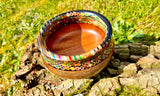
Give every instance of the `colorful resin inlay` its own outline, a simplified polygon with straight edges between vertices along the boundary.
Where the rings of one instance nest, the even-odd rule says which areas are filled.
[[[103,49],[94,56],[92,56],[89,58],[83,60],[73,61],[75,62],[71,61],[69,61],[65,62],[67,61],[62,61],[56,60],[53,62],[52,62],[53,60],[48,58],[43,55],[42,55],[45,61],[49,64],[55,68],[62,70],[71,71],[75,71],[87,69],[95,66],[102,62],[105,58],[106,59],[113,49],[114,45],[113,46],[114,42],[113,44],[113,39],[110,39],[108,45],[107,43],[107,47],[103,47],[105,48]],[[70,55],[69,57],[71,58]]]
[[[41,42],[43,43],[40,43],[44,45],[45,46],[40,46],[40,47],[44,52],[45,55],[52,58],[53,59],[57,60],[66,61],[67,55],[66,58],[60,58],[63,57],[57,54],[52,53],[48,50],[44,49],[47,48],[45,43],[47,36],[48,36],[52,34],[61,28],[67,25],[78,23],[86,23],[95,25],[99,27],[104,30],[105,33],[106,31],[106,36],[104,37],[107,38],[108,30],[107,31],[107,26],[99,16],[98,18],[98,16],[91,13],[84,12],[86,13],[80,12],[81,13],[77,12],[70,12],[62,15],[56,16],[58,17],[53,18],[46,23],[42,28],[40,31],[40,37],[42,37],[37,39]],[[90,56],[90,54],[94,55],[95,54],[100,50],[102,49],[105,44],[105,42],[108,42],[107,39],[106,38],[103,42],[101,45],[96,48],[92,50],[88,53],[84,53],[85,56],[85,57],[83,56],[81,55],[83,54],[80,54],[76,56],[73,57],[75,58],[72,58],[68,56],[69,60],[73,60],[71,61],[77,60],[86,59],[84,58]]]

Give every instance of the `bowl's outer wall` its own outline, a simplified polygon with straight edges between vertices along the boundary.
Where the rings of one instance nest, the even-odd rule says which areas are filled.
[[[88,78],[98,73],[107,66],[113,54],[114,48],[114,44],[108,56],[100,63],[94,66],[83,70],[75,71],[70,71],[60,70],[56,68],[55,68],[49,64],[45,62],[45,59],[44,61],[43,56],[42,58],[47,69],[48,69],[53,73],[61,77],[66,78],[73,79]],[[71,11],[64,13],[63,13],[57,16],[63,15],[70,12],[79,12],[86,13],[84,12],[90,13],[96,15],[104,21],[104,22],[107,26],[107,36],[102,44],[99,45],[102,46],[102,49],[104,44],[105,46],[107,41],[108,42],[111,38],[112,32],[112,28],[110,22],[102,15],[98,13],[92,11],[84,10],[74,10],[76,11]]]
[[[97,65],[88,69],[83,70],[79,71],[67,71],[59,70],[55,68],[54,68],[50,65],[45,62],[43,58],[42,56],[42,58],[44,62],[44,63],[47,68],[48,69],[53,73],[61,77],[71,79],[77,79],[88,78],[93,76],[97,74],[98,73],[107,66],[110,61],[111,58],[113,54],[114,49],[114,45],[112,49],[112,50],[109,55],[108,58],[107,58]]]

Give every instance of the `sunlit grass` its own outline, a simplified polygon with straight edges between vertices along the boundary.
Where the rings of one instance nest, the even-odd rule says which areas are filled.
[[[0,93],[5,92],[10,85],[10,80],[12,75],[17,69],[20,64],[20,59],[27,45],[35,40],[38,32],[43,24],[48,20],[53,17],[59,14],[67,11],[76,10],[90,10],[95,11],[102,14],[109,19],[113,27],[113,35],[116,43],[121,43],[136,42],[133,38],[137,36],[141,37],[146,39],[143,40],[157,40],[160,36],[160,3],[156,0],[0,0],[0,22],[1,20],[0,27]],[[144,35],[142,34],[147,34],[148,36]],[[150,38],[151,36],[156,38]]]

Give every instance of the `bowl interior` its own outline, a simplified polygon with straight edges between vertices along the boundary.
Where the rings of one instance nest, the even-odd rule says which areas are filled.
[[[53,34],[48,36],[46,40],[46,45],[48,49],[56,54],[68,56],[81,54],[86,53],[92,50],[102,43],[105,38],[106,33],[105,32],[103,29],[95,25],[86,23],[73,23],[75,24],[71,24],[64,26],[58,30]]]
[[[54,60],[67,61],[75,61],[88,58],[89,57],[93,56],[101,51],[104,47],[108,45],[108,42],[111,36],[111,27],[109,21],[103,16],[102,15],[95,12],[83,10],[80,10],[76,11],[70,11],[59,15],[51,19],[46,23],[44,25],[40,31],[38,37],[39,46],[44,57],[49,58]]]

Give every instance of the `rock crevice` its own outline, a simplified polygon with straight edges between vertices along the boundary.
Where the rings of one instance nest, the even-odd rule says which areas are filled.
[[[155,96],[159,94],[160,90],[160,63],[159,56],[160,50],[159,46],[153,45],[149,46],[138,43],[134,44],[116,45],[115,47],[114,54],[110,62],[107,67],[102,70],[101,72],[94,76],[90,78],[86,79],[67,79],[59,77],[46,70],[40,57],[41,54],[38,48],[36,43],[35,43],[28,45],[26,50],[23,55],[21,59],[21,65],[19,66],[19,70],[13,75],[12,80],[12,84],[14,88],[13,95],[15,96],[19,96],[20,94],[26,96],[30,95],[31,96],[67,96],[83,96],[87,95],[92,96],[117,95],[136,95]],[[16,86],[20,83],[21,87],[19,90]]]

